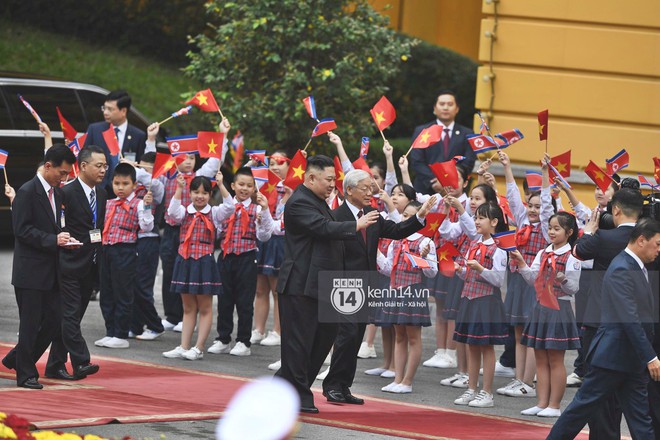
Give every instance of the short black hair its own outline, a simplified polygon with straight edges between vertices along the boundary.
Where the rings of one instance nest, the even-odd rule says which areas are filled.
[[[418,210],[420,209],[422,205],[419,201],[415,200],[411,200],[406,206],[406,208],[411,207],[415,208]]]
[[[192,179],[192,180],[190,184],[190,190],[192,191],[197,190],[200,186],[203,187],[205,192],[210,193],[211,193],[212,189],[212,184],[209,178],[204,176],[197,176]]]
[[[386,177],[386,165],[382,162],[375,161],[377,162],[373,162],[370,164],[370,168],[375,168],[378,170],[378,174],[384,181]]]
[[[243,175],[248,176],[252,178],[254,178],[254,176],[250,167],[240,167],[242,168],[238,168],[238,169],[234,175],[234,181],[238,176]]]
[[[79,153],[78,158],[78,163],[81,164],[84,162],[89,162],[93,153],[105,154],[103,149],[101,147],[94,145],[88,145],[82,149]]]
[[[63,162],[65,162],[71,165],[76,164],[76,158],[74,154],[68,147],[63,144],[55,144],[50,148],[46,151],[44,158],[44,163],[49,162],[55,167],[61,166]]]
[[[416,192],[413,187],[407,184],[402,183],[395,185],[392,189],[392,194],[395,188],[400,188],[401,191],[406,197],[410,201],[416,200]]]
[[[446,88],[444,89],[440,89],[435,96],[435,100],[434,104],[440,96],[445,95],[449,95],[453,96],[457,104],[458,104],[458,100],[456,94],[453,90]]]
[[[115,167],[113,176],[130,177],[132,182],[135,183],[137,179],[136,174],[136,169],[131,165],[127,163],[120,163]]]
[[[334,167],[334,161],[327,156],[323,155],[315,155],[307,159],[307,170],[323,171],[325,169],[329,167]]]
[[[660,222],[650,217],[646,217],[639,220],[636,224],[632,231],[630,236],[629,243],[633,243],[641,236],[648,240],[652,239],[656,234],[660,234]]]
[[[483,194],[487,202],[492,202],[497,204],[498,203],[498,199],[497,194],[494,189],[490,186],[486,184],[479,184],[472,188],[472,192],[476,189],[480,189],[480,190]]]
[[[620,208],[625,216],[637,218],[641,215],[644,201],[643,195],[639,191],[628,188],[622,188],[613,195],[611,202],[612,207],[616,206]]]
[[[148,153],[144,153],[141,158],[140,161],[150,163],[155,163],[156,157],[156,153],[154,152],[146,152]]]
[[[118,109],[125,109],[130,110],[132,101],[130,95],[126,91],[122,90],[116,90],[111,92],[105,97],[105,101],[116,101]]]
[[[496,233],[504,232],[508,230],[508,226],[504,218],[503,212],[500,206],[495,202],[491,202],[489,201],[476,208],[475,217],[480,216],[491,220],[497,218],[498,222],[495,228]]]
[[[554,218],[556,218],[559,225],[567,234],[567,240],[572,247],[578,239],[579,229],[576,218],[573,214],[568,212],[562,211],[555,214],[550,217],[549,222]],[[569,230],[572,232],[568,235]]]

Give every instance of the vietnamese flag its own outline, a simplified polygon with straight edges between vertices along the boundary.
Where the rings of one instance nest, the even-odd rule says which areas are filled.
[[[442,128],[439,124],[435,124],[422,130],[413,143],[411,148],[416,149],[421,149],[426,148],[433,144],[437,143],[442,137]]]
[[[295,154],[290,163],[288,172],[284,181],[284,185],[294,190],[299,184],[303,183],[307,163],[306,159],[299,148]]]
[[[315,137],[326,133],[337,128],[337,126],[334,119],[321,119],[313,131],[311,137]]]
[[[197,135],[185,135],[174,137],[166,138],[166,141],[172,155],[175,156],[185,154],[198,154],[199,152]]]
[[[388,99],[383,95],[370,112],[379,130],[381,131],[388,127],[393,123],[396,118],[396,112],[393,106]]]
[[[267,183],[260,188],[260,192],[266,196],[268,200],[269,207],[271,210],[271,212],[274,211],[275,205],[277,201],[278,192],[277,190],[277,186],[282,180],[279,176],[269,169],[267,175]]]
[[[447,216],[447,214],[443,213],[428,213],[425,218],[425,227],[418,231],[420,234],[428,237],[433,238],[438,231],[439,227]]]
[[[497,247],[508,252],[516,250],[516,232],[517,231],[513,230],[492,234],[491,235]]]
[[[447,187],[458,188],[458,173],[456,167],[456,162],[452,159],[448,161],[430,164],[429,167],[438,180],[441,185]]]
[[[65,140],[71,141],[75,139],[77,135],[77,131],[73,127],[63,116],[59,108],[56,105],[56,109],[60,123],[60,124]]]
[[[546,109],[540,112],[537,115],[539,127],[539,141],[547,140],[548,136],[548,122],[549,114],[548,109]]]
[[[153,168],[152,174],[152,178],[155,179],[163,175],[169,171],[174,168],[185,160],[185,156],[175,157],[169,154],[157,152],[156,157]]]
[[[655,157],[653,158],[654,164],[654,178],[657,184],[660,184],[660,157]]]
[[[114,156],[120,154],[120,149],[118,141],[114,128],[111,123],[108,129],[102,133],[102,135],[110,153]]]
[[[628,152],[624,149],[623,149],[610,159],[606,159],[606,168],[607,174],[611,176],[616,173],[620,170],[625,168],[629,166],[629,156]]]
[[[447,242],[438,249],[437,250],[437,254],[439,270],[441,274],[447,277],[453,277],[455,272],[454,263],[454,258],[459,256],[459,252],[453,244]]]
[[[608,175],[599,167],[591,160],[588,165],[584,171],[592,180],[600,190],[604,193],[613,181],[612,177]]]
[[[216,158],[221,159],[222,151],[222,144],[224,140],[224,133],[201,131],[197,133],[197,138],[199,153],[201,158]]]
[[[565,178],[570,177],[571,167],[571,150],[570,150],[557,156],[551,158],[550,164],[554,167],[561,176]],[[551,175],[551,180],[555,177]]]
[[[343,186],[344,174],[340,159],[335,154],[334,159],[334,163],[336,182],[336,187],[343,198],[344,195]]]
[[[372,173],[370,168],[363,157],[359,157],[359,158],[355,160],[352,164],[355,169],[360,169],[365,171],[369,173],[370,176],[372,176]]]
[[[189,105],[193,105],[197,107],[201,110],[207,112],[214,112],[219,111],[219,107],[212,93],[211,89],[206,89],[196,93],[194,97],[189,100],[184,104]]]

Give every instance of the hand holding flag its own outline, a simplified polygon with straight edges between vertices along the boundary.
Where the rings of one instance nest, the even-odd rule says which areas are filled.
[[[184,104],[189,105],[193,105],[205,112],[213,112],[217,111],[224,120],[224,116],[221,111],[210,88],[197,92],[194,97],[189,100]]]
[[[571,150],[570,150],[557,156],[551,158],[550,164],[553,166],[552,170],[556,168],[557,174],[558,174],[565,178],[570,177],[571,167]],[[555,176],[550,175],[551,179],[558,176]]]
[[[388,99],[383,95],[376,104],[370,111],[371,115],[375,122],[377,127],[379,130],[384,141],[386,140],[384,135],[383,130],[388,127],[393,123],[396,118],[396,112],[393,106]]]
[[[448,161],[430,164],[429,167],[438,180],[439,183],[444,187],[451,187],[455,189],[458,188],[458,172],[456,166],[456,162],[452,159]]]
[[[284,185],[294,190],[299,184],[303,183],[307,163],[306,159],[301,150],[298,150],[295,154],[290,163],[289,169],[286,176],[284,180]]]
[[[337,126],[334,119],[324,119],[320,120],[316,127],[314,128],[309,140],[303,149],[305,152],[311,142],[313,138],[331,131],[337,128]]]
[[[222,144],[224,140],[224,133],[216,132],[208,132],[204,131],[197,133],[197,138],[199,153],[201,158],[210,158],[212,157],[221,159],[222,151]]]
[[[491,235],[497,247],[508,252],[516,250],[516,230],[504,231],[506,232],[496,233]]]
[[[427,237],[433,238],[438,231],[440,226],[448,215],[445,213],[428,213],[425,217],[425,227],[417,232]]]
[[[548,108],[539,112],[537,116],[539,129],[539,140],[541,141],[546,140],[546,153],[547,151],[548,127],[548,121],[549,115]]]
[[[404,156],[407,157],[410,152],[414,149],[420,149],[427,148],[431,145],[437,143],[441,139],[442,135],[442,128],[439,124],[435,124],[431,126],[423,129],[417,137],[411,146],[408,151]]]
[[[447,242],[438,249],[437,252],[438,264],[440,272],[446,277],[450,277],[454,276],[455,271],[454,264],[454,258],[460,255],[458,251],[451,243]]]
[[[584,171],[592,180],[600,190],[604,193],[613,181],[612,177],[608,175],[599,167],[591,160],[588,165]]]

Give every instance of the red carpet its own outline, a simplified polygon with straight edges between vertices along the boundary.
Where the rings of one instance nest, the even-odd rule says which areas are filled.
[[[248,380],[244,378],[114,358],[94,356],[101,367],[100,373],[77,382],[56,381],[44,378],[39,380],[45,385],[44,390],[36,391],[9,386],[0,388],[0,411],[19,415],[26,418],[40,428],[58,428],[106,424],[115,421],[126,423],[204,419],[214,419],[220,416],[234,392]],[[300,417],[303,422],[403,437],[425,439],[454,439],[499,438],[528,440],[545,438],[549,430],[548,425],[521,420],[477,414],[465,411],[397,402],[374,397],[367,397],[367,403],[362,407],[331,405],[317,392],[316,403],[322,413]],[[0,377],[14,381],[15,376],[1,366]],[[10,348],[0,344],[0,357]],[[588,435],[582,435],[577,438],[586,439]]]

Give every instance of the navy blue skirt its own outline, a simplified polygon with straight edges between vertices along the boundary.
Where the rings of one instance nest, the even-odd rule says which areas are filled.
[[[533,308],[536,302],[536,293],[535,288],[527,283],[519,272],[509,272],[508,277],[507,290],[504,304],[505,308],[505,312],[510,325],[515,326],[523,326],[527,323]]]
[[[191,258],[185,259],[180,255],[177,255],[174,266],[171,285],[171,289],[173,293],[219,295],[222,286],[219,272],[215,261],[213,255],[209,254],[204,256],[197,260]]]
[[[284,255],[284,236],[278,235],[272,235],[268,241],[264,242],[258,242],[257,264],[258,268],[258,274],[270,276],[278,276],[280,267],[282,263]]]
[[[405,325],[426,327],[431,326],[431,320],[427,297],[422,295],[416,296],[415,292],[421,292],[425,289],[429,289],[427,285],[422,283],[402,288],[403,292],[411,291],[411,296],[404,296],[397,298],[393,298],[388,301],[392,304],[382,308],[382,317],[381,322],[385,324],[396,325]]]
[[[450,284],[451,278],[444,276],[439,271],[435,278],[429,279],[427,277],[426,282],[429,286],[431,295],[433,295],[436,300],[436,303],[440,304],[444,303],[449,291]]]
[[[457,342],[475,345],[503,345],[508,337],[508,324],[505,317],[504,308],[501,298],[495,294],[482,297],[470,300],[466,298],[461,298],[458,314],[456,318],[455,330],[453,338]]]
[[[459,276],[455,276],[449,279],[448,293],[445,299],[443,310],[443,317],[447,320],[456,320],[461,302],[461,296],[464,282]]]
[[[545,307],[538,302],[535,303],[530,317],[523,330],[521,340],[521,344],[537,349],[570,350],[581,348],[578,329],[575,322],[575,317],[569,300],[558,300],[560,310],[556,310]]]

